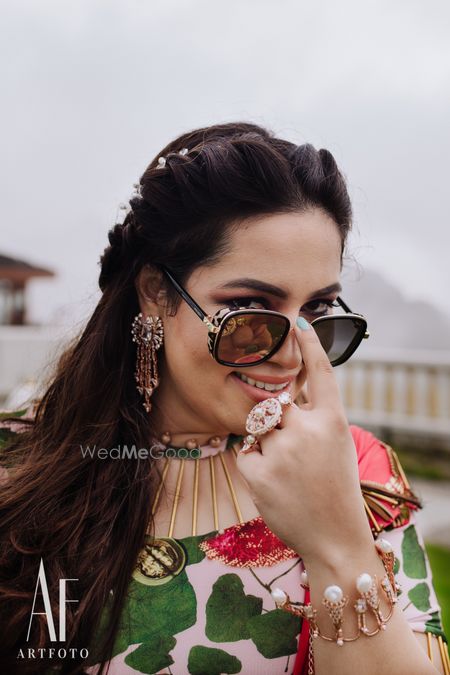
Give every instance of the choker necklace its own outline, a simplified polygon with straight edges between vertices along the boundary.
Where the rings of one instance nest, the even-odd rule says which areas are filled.
[[[165,446],[164,449],[165,452],[170,451],[175,451],[186,450],[190,451],[195,450],[201,451],[201,447],[196,438],[192,437],[187,439],[183,445],[179,447],[171,445],[172,437],[169,431],[165,431],[160,437],[160,442]],[[203,444],[215,448],[219,447],[222,443],[222,439],[219,435],[211,436],[207,442]]]

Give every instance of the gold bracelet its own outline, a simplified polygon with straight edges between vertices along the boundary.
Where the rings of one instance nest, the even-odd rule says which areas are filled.
[[[361,634],[370,637],[385,629],[388,621],[391,617],[398,599],[398,591],[400,587],[395,580],[394,573],[395,554],[391,545],[387,540],[379,538],[374,542],[377,551],[382,560],[386,573],[381,582],[381,586],[390,606],[388,615],[384,616],[380,609],[380,599],[377,588],[377,577],[366,572],[359,575],[356,581],[356,588],[361,595],[353,606],[356,612],[358,620],[358,633],[351,637],[344,637],[342,627],[344,622],[343,615],[344,609],[348,602],[348,597],[344,596],[342,589],[336,585],[329,586],[325,589],[322,603],[326,608],[332,621],[335,631],[334,636],[324,635],[319,628],[316,620],[317,610],[310,604],[291,602],[288,595],[278,588],[273,590],[272,595],[277,607],[306,619],[310,626],[310,632],[313,638],[321,637],[326,640],[335,642],[339,646],[343,646],[344,642],[350,642],[359,638]],[[373,613],[377,622],[377,628],[370,632],[366,622],[366,614],[369,610]],[[306,570],[302,574],[302,588],[308,588],[308,580]]]

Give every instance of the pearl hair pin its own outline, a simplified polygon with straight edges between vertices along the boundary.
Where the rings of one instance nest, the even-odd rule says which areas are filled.
[[[118,206],[115,223],[118,224],[123,224],[126,216],[131,211],[131,207],[129,203],[121,202]],[[133,192],[130,198],[141,197],[141,185],[138,181],[133,184]],[[160,155],[156,168],[161,169],[166,166],[166,157]],[[187,155],[189,151],[188,148],[183,148],[177,153],[183,156]]]
[[[166,157],[162,156],[161,155],[158,159],[158,164],[156,168],[159,169],[164,168],[166,165]],[[189,150],[187,148],[183,148],[176,154],[179,154],[183,156],[187,154],[188,154]]]

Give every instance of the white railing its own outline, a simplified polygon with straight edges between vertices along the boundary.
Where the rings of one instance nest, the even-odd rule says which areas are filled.
[[[365,353],[363,357],[355,355],[349,362],[335,369],[349,420],[353,423],[408,433],[422,434],[450,441],[450,352],[440,351],[378,350]]]
[[[10,398],[11,406],[20,405],[21,392],[31,393],[42,381],[54,364],[57,357],[64,345],[70,338],[73,333],[73,329],[65,327],[53,326],[0,326],[0,403],[3,407],[4,401]]]

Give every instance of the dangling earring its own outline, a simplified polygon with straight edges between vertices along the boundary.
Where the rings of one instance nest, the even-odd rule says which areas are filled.
[[[154,390],[159,384],[156,351],[162,346],[164,337],[164,329],[162,321],[160,317],[149,316],[143,321],[141,312],[133,320],[131,332],[133,336],[132,340],[137,344],[137,353],[135,377],[138,392],[145,397],[143,405],[148,414],[151,410],[151,404],[150,399]]]

